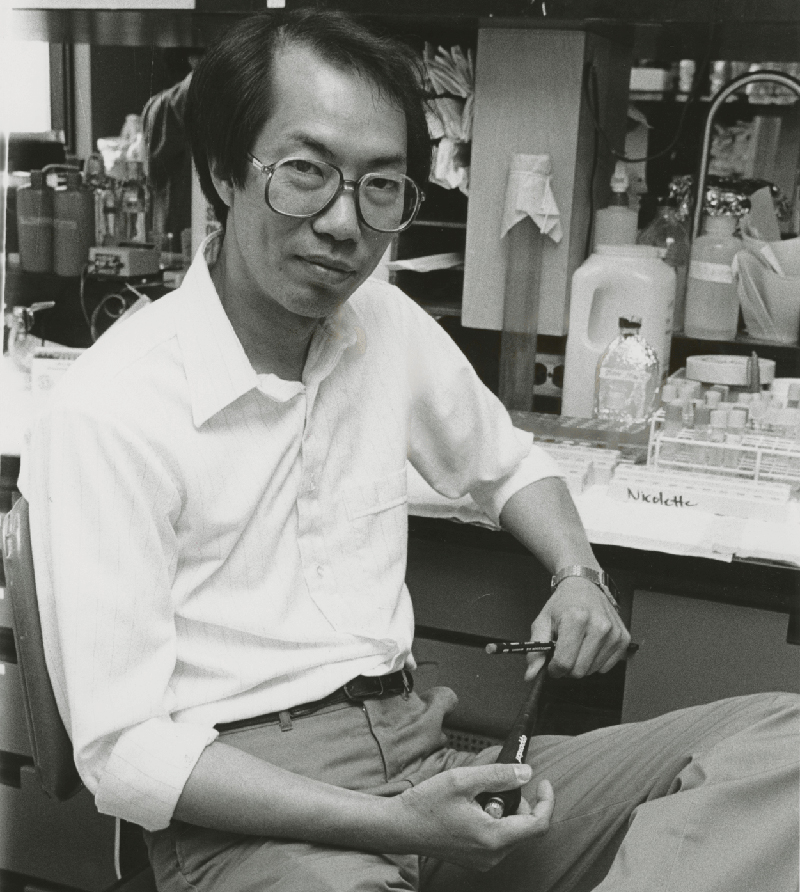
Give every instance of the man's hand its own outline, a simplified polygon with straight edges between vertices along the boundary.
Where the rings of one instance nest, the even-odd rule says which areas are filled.
[[[496,865],[517,845],[526,839],[542,834],[548,829],[554,805],[554,793],[549,781],[539,782],[533,809],[523,795],[517,814],[497,819],[486,814],[474,799],[479,793],[517,788],[530,781],[531,769],[526,765],[491,764],[480,766],[451,769],[419,784],[391,801],[398,808],[397,821],[398,837],[406,840],[410,851],[442,859],[484,872]]]
[[[557,588],[531,626],[531,641],[548,641],[557,638],[555,651],[548,669],[553,676],[583,677],[594,672],[606,672],[625,656],[630,639],[630,635],[615,610],[600,589],[588,580],[578,577],[567,577]],[[544,656],[530,653],[525,678],[528,682],[535,677],[544,662]]]

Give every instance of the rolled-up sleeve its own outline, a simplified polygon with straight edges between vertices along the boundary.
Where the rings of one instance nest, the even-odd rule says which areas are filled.
[[[409,426],[409,461],[430,486],[445,497],[456,499],[469,493],[485,514],[497,525],[503,507],[511,496],[524,487],[543,478],[563,475],[556,462],[534,443],[532,434],[514,428],[508,413],[498,399],[480,380],[471,365],[446,332],[420,309],[410,311],[408,376],[412,408]]]
[[[73,744],[76,766],[86,786],[94,794],[98,809],[153,830],[167,826],[184,785],[203,749],[218,736],[213,728],[172,721],[170,681],[177,659],[176,626],[170,591],[177,560],[175,521],[180,509],[180,493],[162,456],[109,412],[65,405],[54,407],[36,419],[29,432],[21,463],[20,490],[29,502],[33,551],[46,658],[57,703]]]

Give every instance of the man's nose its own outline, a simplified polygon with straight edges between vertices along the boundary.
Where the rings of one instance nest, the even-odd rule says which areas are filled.
[[[331,205],[323,212],[314,218],[313,227],[316,232],[327,234],[338,240],[355,240],[360,236],[361,232],[356,203],[355,184],[345,183]]]

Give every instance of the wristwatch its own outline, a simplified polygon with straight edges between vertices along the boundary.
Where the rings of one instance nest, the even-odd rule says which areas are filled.
[[[621,612],[616,598],[618,594],[616,586],[610,576],[603,570],[580,565],[572,565],[560,569],[551,578],[551,594],[553,594],[560,583],[569,577],[579,577],[584,578],[596,585],[601,590],[617,613]]]

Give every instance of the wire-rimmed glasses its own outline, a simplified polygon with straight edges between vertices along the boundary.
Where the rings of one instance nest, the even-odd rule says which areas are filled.
[[[403,231],[414,221],[425,195],[411,178],[403,174],[391,172],[373,172],[365,174],[358,181],[346,180],[338,167],[328,162],[299,157],[288,157],[268,166],[249,153],[249,162],[267,177],[264,193],[266,204],[279,215],[297,218],[308,218],[324,212],[335,202],[341,192],[348,189],[353,192],[359,220],[370,229],[384,233],[395,233]]]

